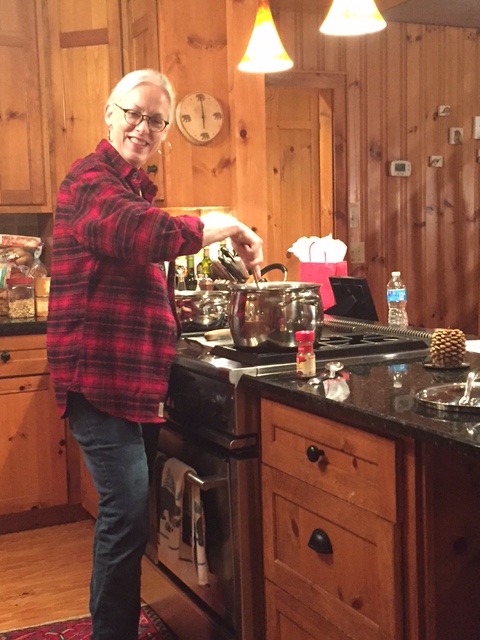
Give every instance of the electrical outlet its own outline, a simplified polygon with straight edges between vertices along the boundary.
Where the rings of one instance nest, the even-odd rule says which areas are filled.
[[[360,218],[360,206],[357,202],[356,204],[350,204],[349,209],[349,226],[351,229],[360,227],[359,226]]]
[[[365,242],[352,242],[349,246],[349,256],[351,264],[363,264],[365,261]]]

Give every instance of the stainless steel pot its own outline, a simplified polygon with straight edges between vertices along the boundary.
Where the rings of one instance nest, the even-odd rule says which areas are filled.
[[[296,347],[295,332],[301,330],[315,330],[316,340],[321,338],[324,317],[322,301],[319,292],[319,284],[291,282],[259,282],[258,289],[256,284],[232,284],[229,308],[229,325],[233,340],[237,347],[244,348],[270,347],[280,349]]]
[[[187,332],[198,332],[221,328],[225,327],[228,323],[228,309],[230,298],[230,291],[186,291],[184,292],[177,292],[175,296],[176,310],[182,327],[182,331]]]

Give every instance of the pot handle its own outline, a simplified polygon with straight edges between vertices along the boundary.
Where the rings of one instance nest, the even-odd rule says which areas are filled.
[[[313,304],[319,299],[317,296],[306,297],[302,297],[302,295],[296,295],[294,294],[288,299],[279,303],[279,305],[284,307],[289,305],[295,302],[300,301],[304,302],[308,304],[310,303]],[[321,297],[320,300],[321,302]]]
[[[271,271],[276,269],[280,270],[283,274],[283,280],[285,283],[287,276],[287,270],[286,266],[280,263],[273,263],[268,265],[261,269],[261,273],[260,271],[262,277]]]

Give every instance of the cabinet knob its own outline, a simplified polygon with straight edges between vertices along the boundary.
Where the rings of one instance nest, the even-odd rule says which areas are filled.
[[[321,529],[315,529],[312,533],[307,546],[317,553],[324,554],[333,554],[333,550],[331,542],[326,532]]]
[[[10,353],[5,351],[6,352],[2,352],[0,357],[3,362],[3,363],[7,363],[9,361],[11,357]]]
[[[309,461],[313,463],[318,461],[319,459],[325,455],[325,451],[323,449],[319,449],[316,445],[311,445],[307,448],[306,453],[307,457]]]

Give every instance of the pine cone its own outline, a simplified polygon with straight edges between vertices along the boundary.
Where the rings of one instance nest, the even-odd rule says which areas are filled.
[[[437,367],[443,367],[447,368],[460,366],[463,363],[466,351],[466,340],[463,331],[456,329],[436,329],[432,335],[430,349],[430,353],[432,364]]]

